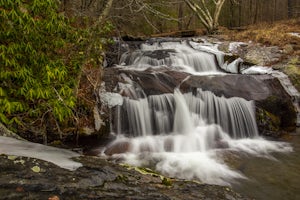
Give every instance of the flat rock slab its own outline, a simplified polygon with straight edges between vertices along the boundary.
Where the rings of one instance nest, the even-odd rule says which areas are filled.
[[[167,200],[172,199],[177,200],[187,199],[242,200],[250,199],[237,194],[227,187],[209,185],[196,183],[196,182],[162,178],[158,175],[152,174],[143,174],[134,169],[115,164],[98,157],[84,157],[76,158],[76,161],[80,162],[84,165],[75,171],[71,171],[64,169],[58,167],[54,164],[39,160],[25,157],[20,157],[0,155],[0,200],[19,199],[56,199],[62,199],[66,200],[71,199],[147,199],[165,199]]]

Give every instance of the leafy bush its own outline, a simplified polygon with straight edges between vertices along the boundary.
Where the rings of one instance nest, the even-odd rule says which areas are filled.
[[[35,126],[44,130],[48,120],[54,120],[56,124],[66,122],[73,117],[73,110],[76,104],[76,93],[74,89],[77,87],[82,65],[86,62],[88,56],[85,53],[87,42],[86,38],[90,36],[87,29],[83,29],[75,28],[65,16],[58,12],[58,1],[54,0],[30,0],[26,1],[20,0],[9,1],[5,0],[0,0],[0,78],[0,122],[9,125]],[[97,52],[102,50],[101,44],[98,43]]]

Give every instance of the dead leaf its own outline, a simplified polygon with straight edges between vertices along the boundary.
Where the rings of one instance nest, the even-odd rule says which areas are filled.
[[[35,166],[31,168],[32,171],[38,173],[41,171],[40,167],[39,166]]]

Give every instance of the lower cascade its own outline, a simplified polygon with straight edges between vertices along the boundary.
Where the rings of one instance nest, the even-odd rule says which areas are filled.
[[[287,143],[271,142],[263,139],[258,136],[254,113],[254,103],[240,98],[231,98],[217,97],[209,91],[204,92],[198,89],[195,95],[191,93],[183,94],[178,90],[175,90],[174,94],[165,94],[152,96],[135,100],[125,97],[122,105],[116,109],[117,127],[114,128],[118,138],[112,142],[104,151],[105,154],[110,155],[114,158],[133,165],[151,167],[168,176],[186,179],[197,179],[206,183],[215,184],[226,185],[235,179],[244,178],[243,175],[229,168],[219,156],[222,151],[242,151],[261,156],[268,156],[267,153],[272,151],[287,152],[291,151],[291,147]]]
[[[172,93],[162,93],[148,96],[139,84],[142,80],[132,81],[131,77],[120,73],[120,78],[126,81],[117,85],[121,94],[112,93],[110,103],[117,102],[112,106],[112,133],[116,138],[103,149],[102,153],[118,161],[132,165],[152,168],[167,176],[191,180],[198,180],[205,183],[224,185],[229,185],[237,180],[246,178],[241,172],[230,167],[225,158],[234,153],[244,153],[256,156],[271,157],[270,152],[289,152],[293,149],[288,143],[268,141],[259,136],[255,116],[255,103],[239,97],[226,98],[198,88],[185,93],[180,90],[180,86],[174,89]],[[157,67],[164,65],[181,65],[177,58],[185,60],[184,66],[194,63],[192,68],[197,68],[197,63],[201,63],[201,71],[205,70],[205,63],[218,63],[220,55],[211,56],[211,60],[207,62],[208,56],[202,56],[206,60],[201,62],[194,59],[201,59],[201,54],[197,55],[197,49],[190,50],[187,46],[183,49],[181,44],[179,50],[169,49],[171,45],[164,44],[160,50],[158,44],[154,47],[150,46],[142,46],[146,51],[140,50],[129,56],[128,51],[122,58],[122,63],[130,65],[130,69],[123,66],[118,66],[127,70],[134,70],[135,63],[138,70],[141,70],[141,66],[146,66],[153,65]],[[167,51],[167,58],[159,59],[153,58],[154,54],[163,53],[157,51]],[[211,55],[215,50],[208,51],[205,45],[205,52]],[[216,70],[219,66],[215,66],[212,70]]]
[[[119,134],[125,133],[126,131],[131,134],[128,136],[148,136],[174,133],[183,134],[191,132],[194,128],[205,124],[219,126],[233,138],[243,138],[248,137],[252,138],[258,136],[258,133],[255,120],[254,107],[253,102],[236,97],[227,99],[223,97],[218,97],[209,91],[203,91],[198,89],[195,94],[190,93],[182,94],[178,89],[172,94],[153,95],[146,98],[135,99],[125,98],[123,105],[117,108],[117,113],[124,113],[121,115],[116,115],[118,123],[115,132]]]

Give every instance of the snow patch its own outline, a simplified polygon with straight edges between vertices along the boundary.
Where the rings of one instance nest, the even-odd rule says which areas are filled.
[[[123,97],[118,93],[104,92],[99,94],[100,96],[101,103],[105,104],[106,105],[110,108],[120,105],[124,104],[123,103]]]
[[[0,136],[0,154],[20,156],[34,158],[50,162],[62,168],[67,169],[72,171],[82,166],[82,164],[78,162],[73,161],[69,158],[78,157],[80,156],[80,154],[73,152],[69,150],[52,147],[40,144],[24,141],[18,140],[13,138]]]
[[[273,71],[272,68],[268,67],[258,66],[254,66],[250,67],[242,71],[241,73],[244,74],[252,75],[257,74],[272,74]]]

